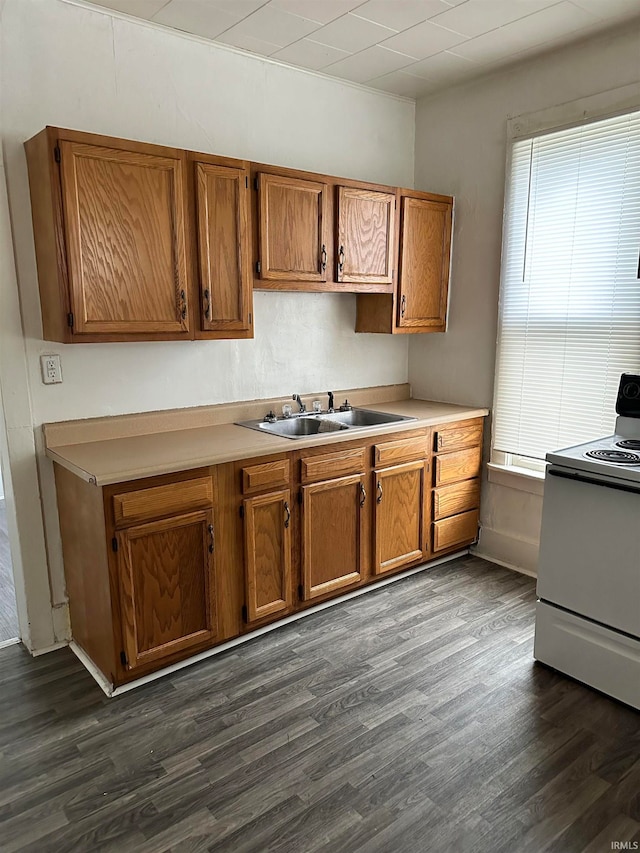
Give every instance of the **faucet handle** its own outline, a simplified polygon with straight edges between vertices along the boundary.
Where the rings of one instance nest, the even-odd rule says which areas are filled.
[[[332,391],[328,391],[327,393],[328,397],[328,411],[333,413],[334,409],[334,395]]]
[[[348,399],[345,399],[345,401],[340,407],[340,411],[344,412],[352,410],[352,406],[349,404]]]

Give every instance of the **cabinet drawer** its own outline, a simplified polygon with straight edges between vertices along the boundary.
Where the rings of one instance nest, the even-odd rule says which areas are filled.
[[[480,498],[480,483],[478,479],[473,479],[438,488],[434,490],[433,516],[434,520],[445,518],[470,510],[478,509]]]
[[[390,441],[375,445],[374,452],[374,459],[376,467],[389,465],[424,458],[428,455],[429,440],[428,435]]]
[[[477,538],[479,513],[477,509],[448,518],[434,522],[433,527],[433,552],[451,548],[457,545],[469,544]]]
[[[113,496],[113,504],[116,527],[126,527],[142,521],[209,507],[213,501],[213,483],[209,476],[130,492]]]
[[[303,483],[363,472],[366,465],[366,451],[364,447],[359,447],[321,455],[306,457],[301,458],[301,477]]]
[[[457,450],[482,444],[482,438],[483,426],[482,421],[470,421],[464,423],[447,426],[437,429],[434,433],[434,452]]]
[[[281,459],[264,463],[243,467],[242,472],[242,486],[243,494],[252,494],[256,492],[288,485],[290,477],[290,463],[289,459]]]
[[[438,486],[459,481],[478,477],[481,469],[481,460],[482,450],[480,446],[435,457],[435,480],[434,485]]]

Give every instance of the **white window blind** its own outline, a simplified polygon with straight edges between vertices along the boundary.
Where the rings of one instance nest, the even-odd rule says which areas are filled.
[[[640,111],[514,142],[504,233],[500,322],[496,373],[494,450],[543,460],[546,452],[612,434],[615,421],[615,400],[621,372],[640,373],[640,282],[638,275],[640,240]]]

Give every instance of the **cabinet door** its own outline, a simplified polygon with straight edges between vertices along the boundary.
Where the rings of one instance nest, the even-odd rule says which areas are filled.
[[[403,197],[401,203],[400,263],[399,272],[399,297],[397,303],[397,323],[400,328],[424,328],[431,331],[445,331],[448,293],[452,215],[452,207],[450,203]]]
[[[348,283],[392,284],[393,278],[394,226],[396,198],[394,194],[356,188],[338,187],[338,224],[337,281]]]
[[[118,533],[118,564],[123,637],[129,668],[161,659],[179,651],[214,640],[216,636],[213,572],[213,518],[211,509],[177,516],[124,529]]]
[[[303,598],[307,600],[329,593],[342,587],[351,585],[362,579],[366,573],[367,499],[364,475],[357,474],[303,486],[302,558],[303,568]]]
[[[245,539],[245,567],[247,619],[251,622],[275,614],[283,614],[292,607],[291,572],[291,506],[289,489],[244,499]]]
[[[280,281],[307,281],[326,282],[327,250],[326,230],[328,187],[322,183],[262,173],[258,176],[259,184],[259,205],[260,279]]]
[[[201,313],[201,330],[224,332],[245,331],[250,330],[251,288],[248,220],[248,170],[196,162],[196,177]]]
[[[179,334],[189,332],[187,301],[188,286],[184,228],[184,165],[181,159],[61,140],[61,174],[70,295],[74,333],[113,335],[155,333]]]
[[[375,515],[375,555],[374,570],[376,574],[380,574],[422,557],[427,550],[426,531],[428,529],[425,484],[426,464],[423,460],[374,471],[376,492]]]

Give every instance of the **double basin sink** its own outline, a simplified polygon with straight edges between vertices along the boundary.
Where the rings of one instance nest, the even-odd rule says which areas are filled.
[[[322,413],[312,413],[304,412],[281,418],[273,421],[262,419],[240,422],[238,425],[291,439],[313,436],[319,434],[357,430],[414,420],[414,417],[405,416],[356,408],[352,408],[348,410]]]

